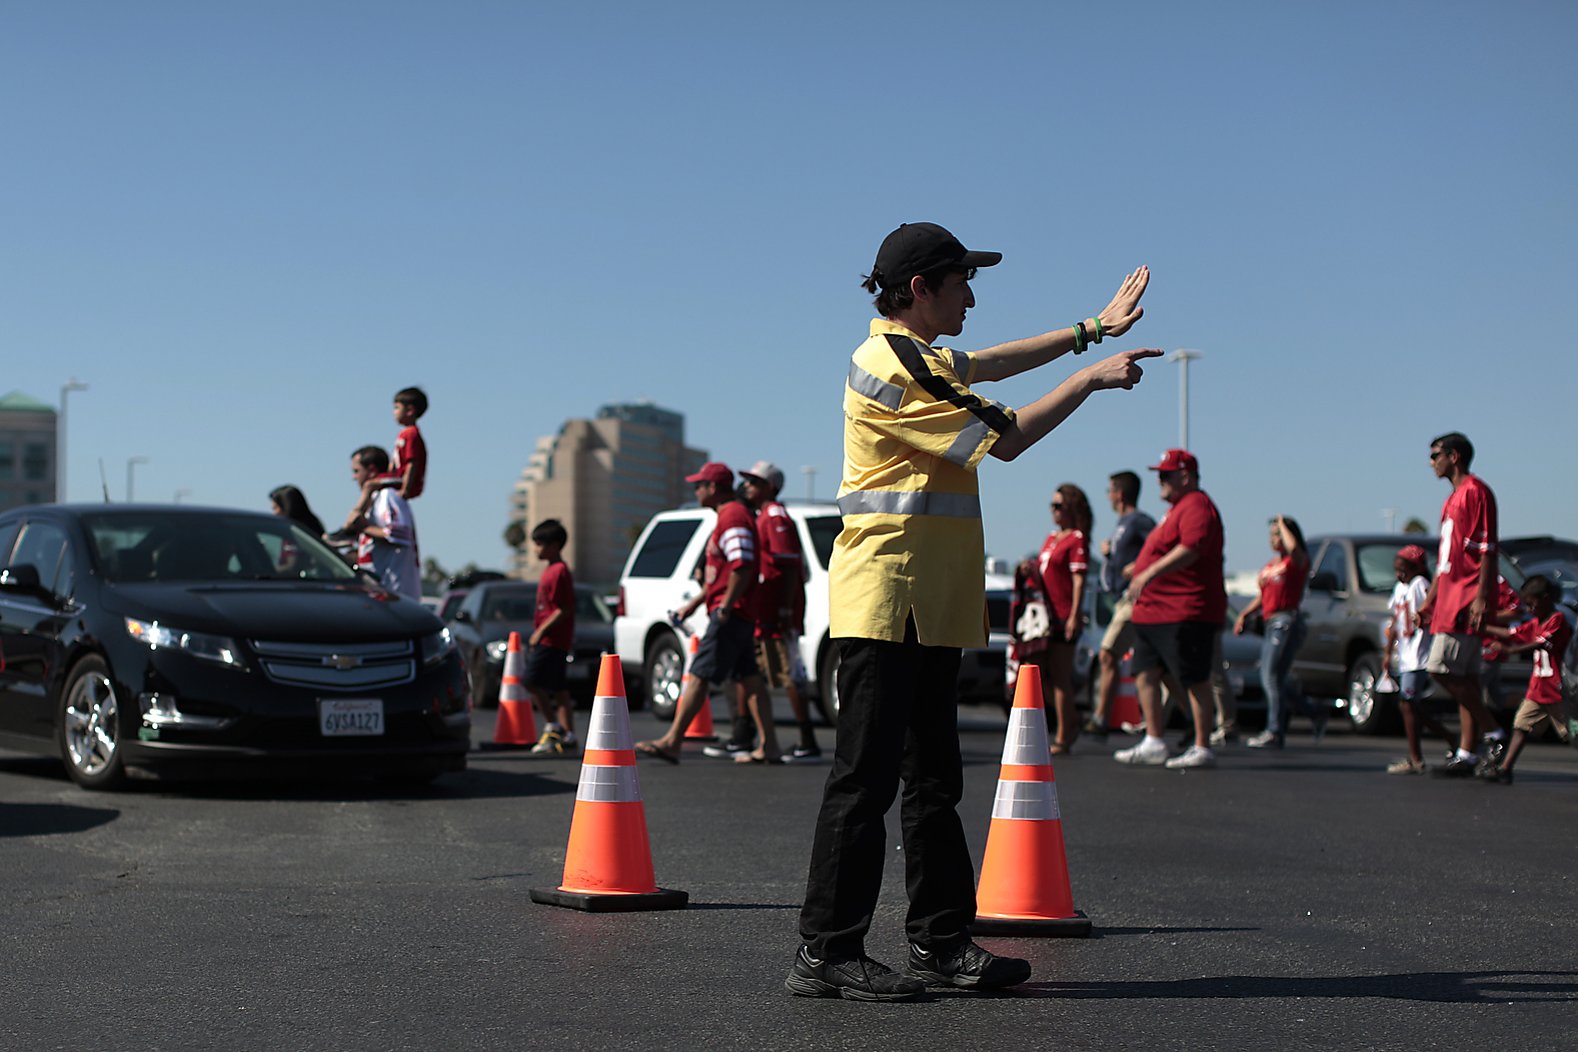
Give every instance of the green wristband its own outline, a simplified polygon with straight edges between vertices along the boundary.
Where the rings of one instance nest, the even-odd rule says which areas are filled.
[[[1094,340],[1098,345],[1104,337],[1103,327],[1099,315],[1093,318],[1095,324],[1096,334]]]

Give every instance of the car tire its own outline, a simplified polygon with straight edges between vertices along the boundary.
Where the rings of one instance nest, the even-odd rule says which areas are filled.
[[[1346,708],[1354,731],[1361,734],[1376,735],[1389,731],[1397,708],[1389,695],[1382,695],[1375,690],[1375,685],[1380,678],[1381,672],[1378,657],[1372,652],[1366,651],[1355,656],[1350,663],[1345,677],[1346,689]]]
[[[830,640],[826,644],[821,658],[818,676],[818,705],[824,721],[831,727],[836,727],[839,707],[838,684],[838,674],[840,663],[839,649],[836,643]]]
[[[659,721],[672,721],[678,703],[684,680],[686,660],[680,642],[672,632],[664,632],[653,641],[645,654],[642,693],[646,706]]]
[[[121,723],[119,705],[108,664],[96,654],[83,657],[72,669],[61,696],[58,726],[60,753],[72,780],[87,790],[109,790],[119,787],[125,780],[126,774],[120,747]]]

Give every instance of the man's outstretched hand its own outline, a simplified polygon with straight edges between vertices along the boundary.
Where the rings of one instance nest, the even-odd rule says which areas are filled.
[[[1143,360],[1164,355],[1163,350],[1146,348],[1121,352],[1093,364],[1084,371],[1092,381],[1094,389],[1132,389],[1143,377],[1143,370],[1138,363]]]
[[[1104,337],[1121,335],[1143,316],[1143,309],[1138,304],[1148,285],[1149,269],[1143,265],[1126,277],[1109,304],[1099,314]]]

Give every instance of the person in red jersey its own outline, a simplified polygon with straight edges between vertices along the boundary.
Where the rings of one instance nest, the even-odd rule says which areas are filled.
[[[544,721],[544,730],[531,751],[540,754],[561,754],[574,751],[577,744],[573,721],[574,707],[567,687],[567,666],[573,652],[576,602],[572,573],[561,555],[568,538],[567,529],[556,519],[547,519],[537,525],[530,535],[537,558],[547,564],[537,584],[532,634],[529,638],[522,679]]]
[[[1540,733],[1548,723],[1564,743],[1570,740],[1562,679],[1562,661],[1572,638],[1572,628],[1555,604],[1558,588],[1542,574],[1527,578],[1520,595],[1534,616],[1513,630],[1491,623],[1484,631],[1503,640],[1506,653],[1530,652],[1533,668],[1525,695],[1514,717],[1512,741],[1497,766],[1487,766],[1480,776],[1487,781],[1503,784],[1512,783],[1514,765],[1530,735]]]
[[[675,620],[684,621],[704,602],[710,615],[691,668],[691,675],[679,699],[670,729],[660,738],[635,743],[637,753],[677,765],[684,733],[701,706],[709,701],[708,684],[720,685],[729,678],[742,685],[760,738],[759,750],[735,756],[736,762],[783,763],[773,724],[770,699],[756,661],[751,594],[757,584],[759,560],[755,525],[747,508],[735,498],[732,470],[725,464],[710,461],[685,479],[694,485],[698,503],[717,512],[717,520],[706,547],[703,591],[674,612]]]
[[[1290,682],[1291,664],[1308,631],[1300,609],[1311,565],[1301,529],[1293,518],[1279,515],[1270,521],[1270,543],[1274,556],[1259,573],[1260,592],[1244,607],[1234,625],[1234,634],[1243,635],[1250,617],[1258,610],[1265,619],[1260,670],[1267,706],[1266,729],[1246,742],[1249,747],[1281,749],[1285,741],[1284,721],[1294,705],[1311,716],[1317,741],[1323,737],[1327,720],[1325,709],[1311,704]]]
[[[1198,460],[1185,449],[1169,449],[1152,469],[1158,472],[1161,497],[1173,507],[1150,533],[1135,563],[1128,594],[1133,600],[1135,686],[1146,723],[1146,737],[1139,745],[1116,752],[1113,757],[1124,764],[1165,765],[1172,769],[1214,767],[1216,759],[1210,743],[1215,703],[1210,687],[1217,642],[1227,612],[1224,579],[1224,530],[1218,509],[1199,486]],[[1169,673],[1188,695],[1194,718],[1195,742],[1180,755],[1169,759],[1163,736],[1162,675]]]
[[[1048,645],[1037,655],[1044,683],[1051,689],[1056,717],[1056,732],[1050,750],[1054,756],[1069,752],[1080,730],[1074,698],[1073,683],[1074,650],[1085,622],[1084,599],[1089,558],[1089,533],[1094,519],[1087,497],[1079,486],[1069,483],[1058,486],[1050,505],[1055,528],[1046,538],[1034,568],[1040,575],[1048,609],[1049,631]]]
[[[1484,705],[1480,685],[1483,643],[1480,635],[1496,609],[1498,566],[1498,532],[1496,499],[1487,484],[1469,472],[1475,449],[1465,435],[1453,431],[1431,442],[1430,462],[1436,477],[1447,480],[1453,489],[1443,506],[1436,573],[1420,612],[1432,635],[1427,670],[1457,704],[1460,718],[1459,746],[1452,760],[1431,772],[1442,777],[1472,777],[1480,763],[1478,733],[1486,736],[1487,766],[1499,761],[1506,735]]]
[[[756,642],[757,659],[768,688],[779,687],[786,691],[801,739],[785,756],[788,761],[809,763],[820,762],[821,756],[808,706],[800,687],[807,681],[799,641],[804,632],[805,568],[802,545],[795,522],[778,498],[784,482],[783,471],[767,461],[760,461],[740,473],[745,502],[755,513],[760,556],[759,580],[755,594]]]

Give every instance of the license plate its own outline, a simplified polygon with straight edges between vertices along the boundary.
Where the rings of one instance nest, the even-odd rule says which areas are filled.
[[[323,736],[378,736],[384,734],[384,707],[381,699],[338,699],[319,701],[320,729]]]

